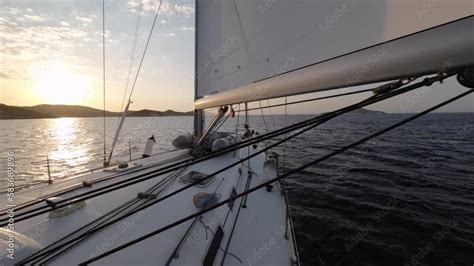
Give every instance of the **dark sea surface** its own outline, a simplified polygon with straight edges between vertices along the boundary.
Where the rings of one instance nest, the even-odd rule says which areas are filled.
[[[474,113],[459,114],[430,114],[373,140],[294,175],[286,180],[301,261],[305,265],[474,265]],[[98,118],[64,118],[58,119],[23,120],[0,120],[0,160],[6,161],[7,152],[15,151],[17,182],[26,185],[47,179],[46,155],[49,159],[53,178],[62,178],[67,175],[101,166],[103,158],[102,120]],[[283,169],[291,169],[322,156],[378,130],[406,118],[410,114],[348,114],[320,126],[288,142],[283,153],[283,148],[277,149]],[[142,153],[146,139],[154,134],[158,142],[155,152],[165,152],[173,149],[170,143],[176,135],[192,131],[192,117],[155,117],[151,118],[127,118],[114,158],[116,162],[129,160],[129,142],[133,158],[138,158]],[[250,116],[250,125],[260,133],[284,126],[284,116],[266,116],[264,121],[261,116]],[[108,152],[118,122],[118,118],[108,118],[107,147]],[[312,117],[308,115],[292,115],[287,117],[287,125]],[[235,130],[237,118],[227,120],[222,129],[229,131]],[[0,170],[5,171],[5,163],[1,163]]]
[[[431,114],[360,146],[295,175],[288,180],[289,192],[301,260],[306,265],[474,265],[474,114]],[[370,114],[366,115],[348,115],[332,121],[288,143],[286,167],[290,169],[359,139],[368,134],[406,118],[406,114]]]

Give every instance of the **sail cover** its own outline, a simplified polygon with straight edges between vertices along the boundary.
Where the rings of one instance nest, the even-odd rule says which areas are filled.
[[[227,104],[292,95],[393,79],[397,74],[428,73],[441,64],[446,64],[446,59],[462,60],[447,63],[456,65],[473,63],[474,39],[473,4],[471,0],[268,0],[198,0],[196,4],[196,109],[200,109]],[[423,63],[413,69],[403,67],[404,62],[413,66],[417,65],[407,57],[417,55],[416,61]],[[402,42],[393,44],[388,42],[411,34],[411,39],[401,38]],[[405,69],[399,73],[392,68],[386,67],[395,63],[396,67]],[[390,71],[385,73],[371,73],[380,69]],[[434,34],[428,30],[438,26]]]

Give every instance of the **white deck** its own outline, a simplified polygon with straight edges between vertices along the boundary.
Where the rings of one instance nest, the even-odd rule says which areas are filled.
[[[281,195],[279,185],[275,183],[272,193],[262,189],[248,196],[246,208],[239,209],[243,198],[235,200],[232,211],[227,204],[207,213],[197,222],[188,235],[184,237],[193,220],[184,223],[129,247],[119,252],[97,261],[92,265],[165,265],[169,261],[171,265],[202,265],[218,226],[222,227],[224,234],[215,258],[213,265],[290,265],[297,260],[292,240],[291,228],[288,229],[288,238],[284,237],[286,227],[285,198]],[[238,193],[244,191],[248,176],[248,169],[245,162],[216,176],[215,180],[205,188],[193,187],[103,229],[93,234],[48,263],[52,265],[66,265],[77,264],[169,224],[177,220],[199,211],[193,204],[193,196],[200,192],[216,192],[222,195],[221,200],[228,199],[234,187]],[[87,205],[66,216],[58,218],[50,218],[48,213],[15,224],[15,231],[37,241],[42,247],[46,246],[130,200],[137,198],[137,193],[145,191],[168,176],[167,174],[85,201]],[[19,205],[28,201],[83,182],[116,174],[102,171],[97,171],[90,174],[80,176],[50,185],[47,184],[17,192],[15,204]],[[60,197],[65,198],[122,180],[164,166],[158,162],[168,162],[173,158],[179,157],[183,160],[183,153],[176,152],[135,161],[145,166],[156,165],[140,171],[113,178],[95,185],[91,188],[83,187]],[[209,174],[238,160],[246,155],[246,147],[235,154],[228,154],[188,167],[181,175],[191,171],[197,171]],[[254,173],[251,179],[250,188],[263,182],[263,171],[264,155],[259,155],[252,160],[250,166]],[[158,194],[159,198],[184,186],[176,177]],[[0,264],[12,264],[29,255],[20,249],[15,251],[15,261],[3,257]],[[170,260],[178,244],[184,238],[178,255]],[[269,179],[274,177],[277,172],[273,169],[266,170]],[[141,199],[133,206],[138,206],[146,200]],[[6,202],[5,195],[1,195],[2,202]],[[40,203],[34,207],[45,205]],[[206,230],[205,224],[211,231]]]

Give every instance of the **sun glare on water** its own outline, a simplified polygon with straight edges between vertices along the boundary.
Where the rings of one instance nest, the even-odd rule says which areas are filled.
[[[80,104],[84,102],[90,87],[90,80],[77,74],[75,74],[67,69],[64,65],[58,64],[47,65],[45,69],[38,74],[37,80],[33,88],[37,94],[44,103],[57,104]]]

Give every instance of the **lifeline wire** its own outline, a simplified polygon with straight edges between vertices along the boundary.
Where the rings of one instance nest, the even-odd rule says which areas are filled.
[[[301,171],[309,167],[333,157],[348,150],[399,127],[424,115],[442,107],[448,104],[468,95],[474,91],[473,88],[467,91],[439,104],[390,126],[361,139],[349,145],[343,147],[331,153],[316,159],[301,166],[276,177],[266,182],[264,182],[244,192],[238,194],[210,207],[169,224],[129,242],[79,264],[80,265],[87,265],[100,259],[115,253],[126,248],[172,228],[194,218],[204,214],[230,202],[247,195],[275,182]]]

